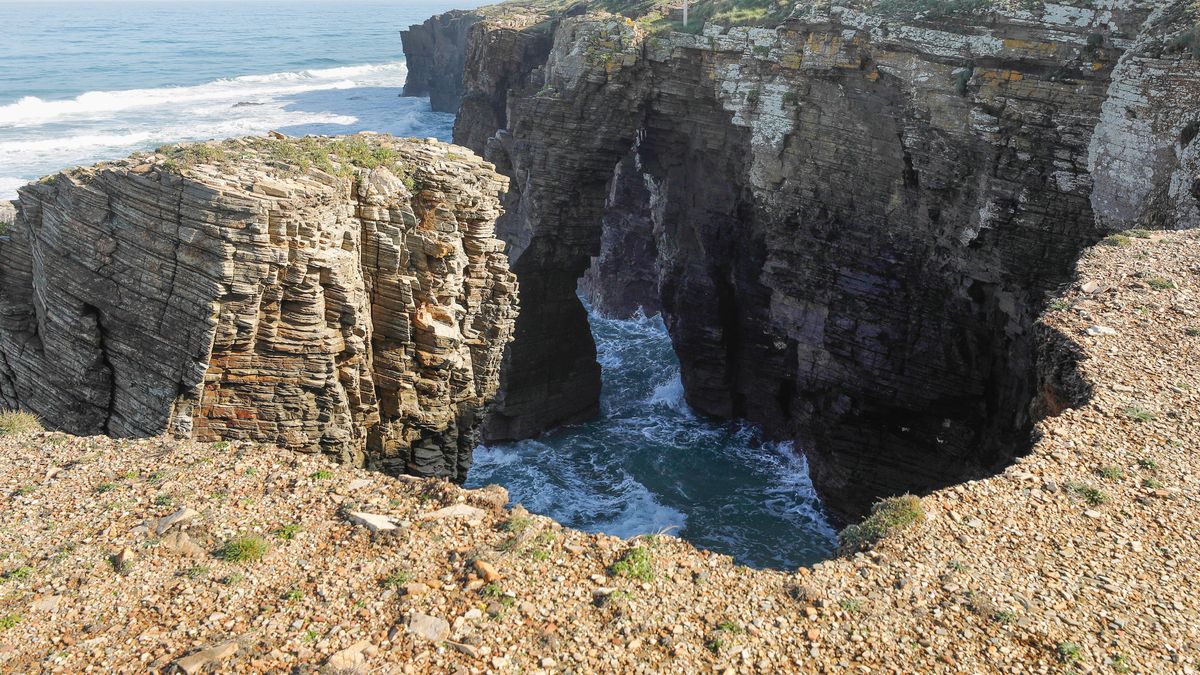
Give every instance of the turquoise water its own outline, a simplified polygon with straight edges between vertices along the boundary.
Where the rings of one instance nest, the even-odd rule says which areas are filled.
[[[320,133],[333,134],[367,130],[449,139],[453,116],[430,112],[427,100],[398,98],[406,75],[399,30],[464,3],[443,0],[323,2],[246,1],[36,2],[0,3],[3,27],[0,42],[0,198],[13,198],[17,186],[65,167],[121,157],[168,142],[260,134],[272,128],[290,134]]]
[[[704,418],[692,412],[684,402],[678,364],[661,318],[608,319],[592,314],[589,318],[596,341],[603,382],[600,419],[563,428],[535,440],[478,448],[468,484],[474,487],[496,482],[509,488],[511,500],[571,526],[625,537],[664,531],[752,566],[789,569],[830,558],[836,534],[826,519],[810,481],[803,456],[788,443],[764,441],[753,427]]]
[[[295,2],[251,0],[244,2],[54,2],[0,3],[4,39],[0,43],[0,198],[11,198],[19,185],[65,167],[121,157],[162,143],[255,134],[274,129],[293,135],[346,133],[363,130],[448,139],[454,116],[430,112],[427,100],[399,98],[406,73],[398,31],[463,2]],[[834,535],[821,512],[802,457],[788,445],[762,441],[752,428],[699,418],[683,403],[678,364],[661,320],[614,321],[592,316],[604,378],[601,418],[521,443],[479,448],[469,479],[473,486],[496,481],[508,487],[515,501],[574,527],[624,536],[666,531],[755,566],[789,568],[827,558]]]

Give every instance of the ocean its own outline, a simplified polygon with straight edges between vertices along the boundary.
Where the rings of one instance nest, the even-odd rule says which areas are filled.
[[[428,100],[399,97],[406,73],[398,31],[462,2],[334,2],[265,0],[189,2],[46,2],[0,3],[5,38],[0,44],[0,199],[14,197],[17,186],[66,167],[117,158],[165,143],[262,134],[271,129],[291,135],[350,133],[365,130],[449,140],[454,116],[430,112]],[[468,485],[499,483],[509,488],[513,501],[577,528],[623,536],[666,532],[757,567],[790,568],[828,558],[836,539],[808,478],[803,456],[788,444],[763,440],[753,427],[699,417],[683,401],[678,365],[661,319],[641,317],[621,322],[591,315],[603,372],[602,417],[591,422],[559,429],[534,440],[479,448]]]
[[[463,3],[444,0],[319,2],[270,0],[178,2],[168,0],[61,2],[0,2],[4,39],[0,41],[0,199],[13,199],[18,186],[67,167],[118,158],[165,143],[262,134],[272,129],[291,135],[351,133],[366,130],[449,140],[454,116],[430,112],[427,100],[399,97],[406,75],[399,30]]]

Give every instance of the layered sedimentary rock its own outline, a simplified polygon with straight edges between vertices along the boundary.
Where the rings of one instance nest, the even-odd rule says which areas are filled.
[[[342,139],[251,139],[167,148],[115,162],[65,172],[20,189],[15,221],[0,242],[0,403],[38,413],[48,424],[74,433],[143,436],[169,432],[204,439],[251,439],[397,472],[464,478],[484,407],[497,390],[500,361],[517,313],[515,280],[493,227],[507,180],[464,148],[364,134]]]
[[[457,112],[463,89],[463,76],[467,37],[472,26],[482,18],[478,13],[467,11],[452,11],[431,18],[422,24],[415,25],[402,32],[403,46],[408,73],[403,92],[404,96],[429,97],[432,109],[439,112]]]
[[[586,318],[576,299],[576,280],[590,268],[584,290],[636,298],[630,280],[653,279],[644,295],[658,297],[679,358],[688,402],[703,413],[752,419],[774,436],[796,438],[809,454],[815,482],[835,511],[852,516],[878,495],[929,489],[995,468],[1028,446],[1035,390],[1033,319],[1047,292],[1068,279],[1079,252],[1115,228],[1196,225],[1195,144],[1200,77],[1190,49],[1170,49],[1171,38],[1194,20],[1185,4],[1120,1],[1101,4],[1051,4],[967,14],[910,13],[902,20],[869,2],[803,6],[778,28],[706,26],[701,34],[647,33],[646,23],[608,14],[541,17],[524,31],[553,27],[553,43],[543,61],[509,48],[522,42],[484,20],[473,28],[456,140],[482,153],[513,179],[499,226],[522,284],[523,304],[491,435],[516,438],[593,410],[597,379]],[[503,92],[493,77],[473,79],[473,64],[509,63]],[[503,102],[505,117],[478,114],[466,101]]]

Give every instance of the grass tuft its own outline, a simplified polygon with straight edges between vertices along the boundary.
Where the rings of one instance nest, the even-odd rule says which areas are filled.
[[[265,538],[255,535],[242,535],[229,540],[218,552],[218,557],[226,561],[240,563],[258,561],[266,554],[270,546]]]
[[[37,416],[27,411],[5,411],[0,413],[0,436],[38,432],[45,431]]]
[[[861,523],[849,526],[842,531],[839,536],[840,545],[844,552],[852,553],[868,549],[877,543],[891,532],[921,522],[924,518],[924,512],[919,498],[913,495],[902,495],[881,500],[872,507],[870,515]]]
[[[654,577],[653,562],[649,549],[643,546],[638,545],[627,550],[620,559],[613,563],[611,567],[612,572],[617,575],[641,581],[649,581]]]

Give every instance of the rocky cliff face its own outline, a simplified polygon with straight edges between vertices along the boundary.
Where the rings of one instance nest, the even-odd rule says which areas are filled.
[[[870,2],[801,9],[776,29],[707,26],[701,34],[649,33],[645,23],[603,13],[557,18],[545,60],[483,21],[472,32],[463,105],[455,139],[483,153],[512,179],[498,233],[508,242],[525,300],[490,434],[515,438],[594,410],[599,375],[575,282],[586,272],[592,298],[621,311],[648,298],[659,301],[681,361],[688,402],[703,413],[751,419],[776,436],[796,438],[808,452],[815,481],[835,510],[852,516],[878,495],[925,490],[997,467],[1028,445],[1035,391],[1033,319],[1047,292],[1068,279],[1079,252],[1115,228],[1196,225],[1196,112],[1200,107],[1200,71],[1187,49],[1171,51],[1171,38],[1193,21],[1184,2],[1157,4],[1120,0],[936,16],[911,13],[902,21]],[[482,63],[500,63],[513,78],[472,78]],[[503,102],[504,117],[477,114],[468,100]]]
[[[463,90],[463,76],[467,39],[471,27],[482,18],[478,13],[467,11],[453,11],[430,18],[422,24],[412,26],[401,34],[408,73],[403,92],[404,96],[429,97],[433,111],[454,113],[458,110]]]
[[[467,151],[440,144],[364,135],[342,139],[243,139],[217,144],[181,146],[53,176],[21,189],[14,223],[0,240],[0,399],[6,407],[32,410],[53,426],[78,434],[141,436],[170,432],[204,439],[251,439],[397,472],[464,478],[483,408],[497,390],[500,361],[516,315],[516,284],[493,226],[507,181]]]

